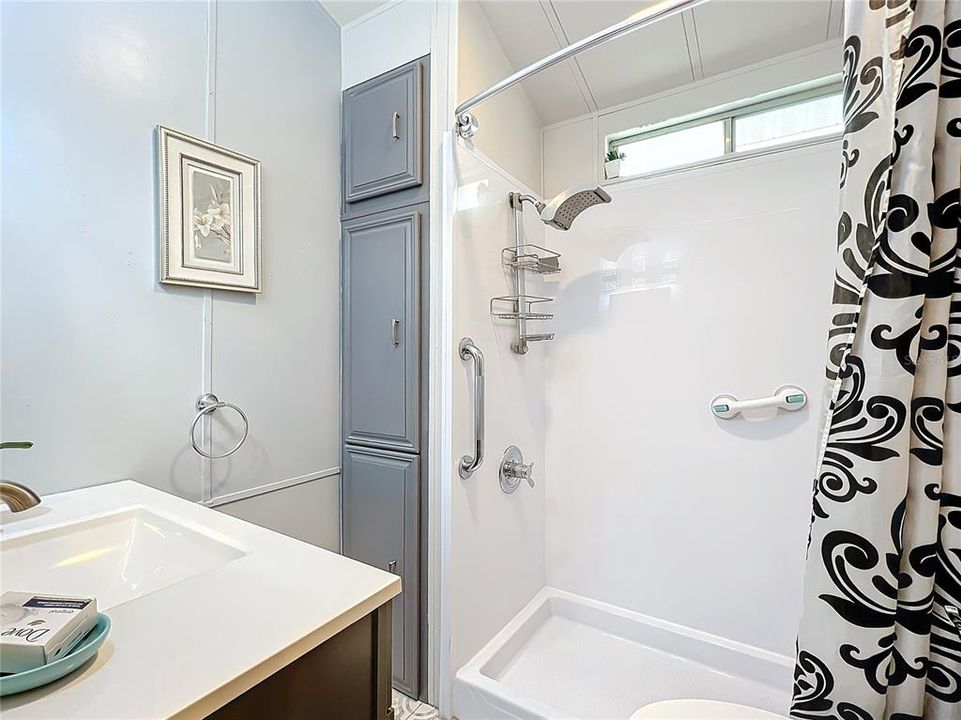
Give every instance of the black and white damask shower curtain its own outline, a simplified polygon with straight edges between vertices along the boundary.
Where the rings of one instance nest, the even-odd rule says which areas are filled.
[[[961,181],[961,0],[847,0],[845,14],[844,75],[845,134],[843,139],[838,254],[828,370],[831,397],[820,448],[791,713],[794,718],[853,720],[961,720],[961,617],[952,615],[961,605],[961,246],[959,242],[959,185]]]

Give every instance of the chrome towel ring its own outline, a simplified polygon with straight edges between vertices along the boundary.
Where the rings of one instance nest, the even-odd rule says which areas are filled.
[[[190,426],[189,437],[191,445],[196,452],[207,459],[223,459],[235,453],[243,444],[247,438],[249,431],[249,422],[245,413],[236,404],[220,401],[218,397],[212,393],[205,393],[198,398],[196,405],[198,412]],[[237,444],[230,450],[220,454],[214,454],[208,453],[198,446],[195,436],[196,427],[201,418],[221,408],[231,408],[239,414],[244,424],[243,435]]]

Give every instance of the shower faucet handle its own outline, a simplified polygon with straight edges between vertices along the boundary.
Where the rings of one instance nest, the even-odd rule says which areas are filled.
[[[522,480],[526,480],[532,489],[535,485],[533,474],[534,462],[525,464],[520,449],[512,445],[506,449],[499,469],[500,483],[502,490],[509,494],[514,492]]]
[[[526,480],[531,488],[535,487],[535,483],[532,475],[533,473],[534,463],[532,462],[528,464],[518,464],[516,468],[519,478]]]
[[[532,476],[534,463],[525,464],[519,462],[509,461],[506,465],[505,470],[505,474],[518,480],[526,480],[532,488],[534,486],[534,481]]]

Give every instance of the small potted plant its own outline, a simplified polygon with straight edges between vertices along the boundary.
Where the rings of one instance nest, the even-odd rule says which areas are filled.
[[[621,161],[625,158],[625,154],[615,149],[610,149],[605,156],[605,162],[604,164],[606,179],[614,179],[619,177],[620,173],[620,167]]]

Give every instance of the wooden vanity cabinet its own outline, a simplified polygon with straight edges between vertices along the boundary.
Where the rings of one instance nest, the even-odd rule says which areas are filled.
[[[389,602],[357,621],[208,716],[212,720],[355,720],[393,720],[391,697],[391,603]]]

